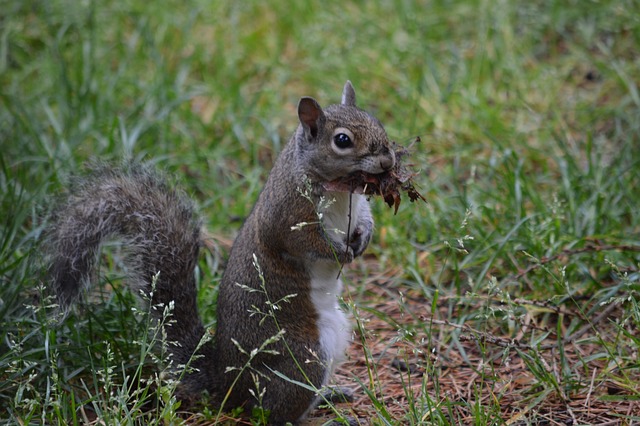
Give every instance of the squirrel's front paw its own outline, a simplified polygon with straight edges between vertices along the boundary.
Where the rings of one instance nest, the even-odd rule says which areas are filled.
[[[349,239],[348,246],[352,249],[354,258],[360,256],[364,251],[368,245],[371,237],[371,230],[363,226],[358,226],[351,234]]]
[[[336,250],[335,254],[337,255],[337,260],[342,264],[347,264],[352,262],[354,258],[354,253],[352,247],[348,246],[343,243],[339,244],[335,244],[334,247],[339,246],[334,250]]]
[[[360,256],[364,251],[368,245],[372,234],[372,226],[360,225],[351,231],[349,238],[344,237],[340,240],[331,239],[331,244],[333,247],[334,253],[341,264],[346,264],[352,262],[354,258]]]

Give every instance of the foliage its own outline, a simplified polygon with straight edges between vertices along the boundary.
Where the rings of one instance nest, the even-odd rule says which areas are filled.
[[[429,205],[403,203],[395,217],[379,200],[372,200],[378,227],[367,257],[345,271],[345,305],[352,310],[357,331],[349,362],[337,377],[357,387],[361,398],[344,413],[380,424],[531,424],[543,419],[590,423],[613,418],[627,424],[640,420],[638,355],[640,315],[640,192],[640,9],[636,1],[578,1],[430,0],[266,2],[191,1],[0,0],[0,336],[0,416],[6,424],[81,423],[100,417],[114,423],[205,422],[221,418],[210,406],[197,413],[180,413],[169,386],[154,378],[158,371],[144,317],[133,313],[134,298],[121,286],[120,249],[110,246],[102,257],[101,290],[64,318],[56,317],[39,269],[38,244],[48,209],[69,174],[79,171],[88,159],[138,158],[166,169],[197,200],[218,251],[204,256],[199,266],[200,306],[207,323],[214,323],[216,289],[227,244],[253,204],[274,159],[297,124],[295,105],[300,96],[314,96],[322,105],[337,102],[345,80],[353,81],[360,105],[383,121],[391,138],[406,144],[421,136],[411,159],[423,173],[416,180]]]

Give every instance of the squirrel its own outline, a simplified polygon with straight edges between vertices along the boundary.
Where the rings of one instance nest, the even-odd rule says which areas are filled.
[[[356,93],[348,80],[343,89],[341,103],[322,108],[313,97],[301,97],[297,109],[300,124],[278,157],[256,203],[239,232],[231,248],[218,293],[216,329],[212,339],[201,344],[206,331],[197,311],[195,270],[199,249],[203,244],[202,224],[190,199],[150,167],[132,163],[117,167],[100,164],[86,177],[75,179],[53,212],[46,236],[49,255],[47,270],[51,286],[61,307],[67,310],[94,278],[99,247],[105,239],[119,237],[127,251],[128,286],[149,295],[151,304],[173,305],[171,323],[166,326],[166,340],[178,344],[169,346],[173,365],[191,365],[182,377],[177,391],[180,398],[191,399],[208,390],[214,402],[225,401],[226,407],[261,407],[269,411],[269,423],[278,424],[301,421],[316,405],[336,365],[343,360],[352,335],[349,321],[337,302],[342,290],[341,268],[363,253],[373,233],[373,221],[368,199],[356,188],[337,190],[330,183],[358,172],[380,174],[392,168],[397,160],[381,122],[356,106]],[[259,402],[253,394],[256,379],[265,391]]]

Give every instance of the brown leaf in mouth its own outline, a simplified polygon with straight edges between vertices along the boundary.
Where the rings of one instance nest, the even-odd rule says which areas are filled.
[[[382,196],[389,207],[394,207],[394,214],[397,213],[401,200],[401,191],[405,191],[411,202],[418,200],[427,201],[416,189],[412,180],[417,174],[409,168],[411,164],[406,165],[406,159],[409,154],[409,149],[402,146],[392,141],[392,149],[395,153],[396,161],[394,167],[387,171],[379,174],[372,174],[360,171],[326,184],[325,188],[331,190],[345,191],[375,196],[376,195]],[[420,141],[420,138],[416,138],[415,143]]]

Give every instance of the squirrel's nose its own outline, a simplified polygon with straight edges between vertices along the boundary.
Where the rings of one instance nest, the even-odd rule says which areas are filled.
[[[380,159],[380,166],[383,170],[387,171],[391,169],[395,164],[395,157],[394,152],[390,150],[389,152],[388,150],[388,155]]]

